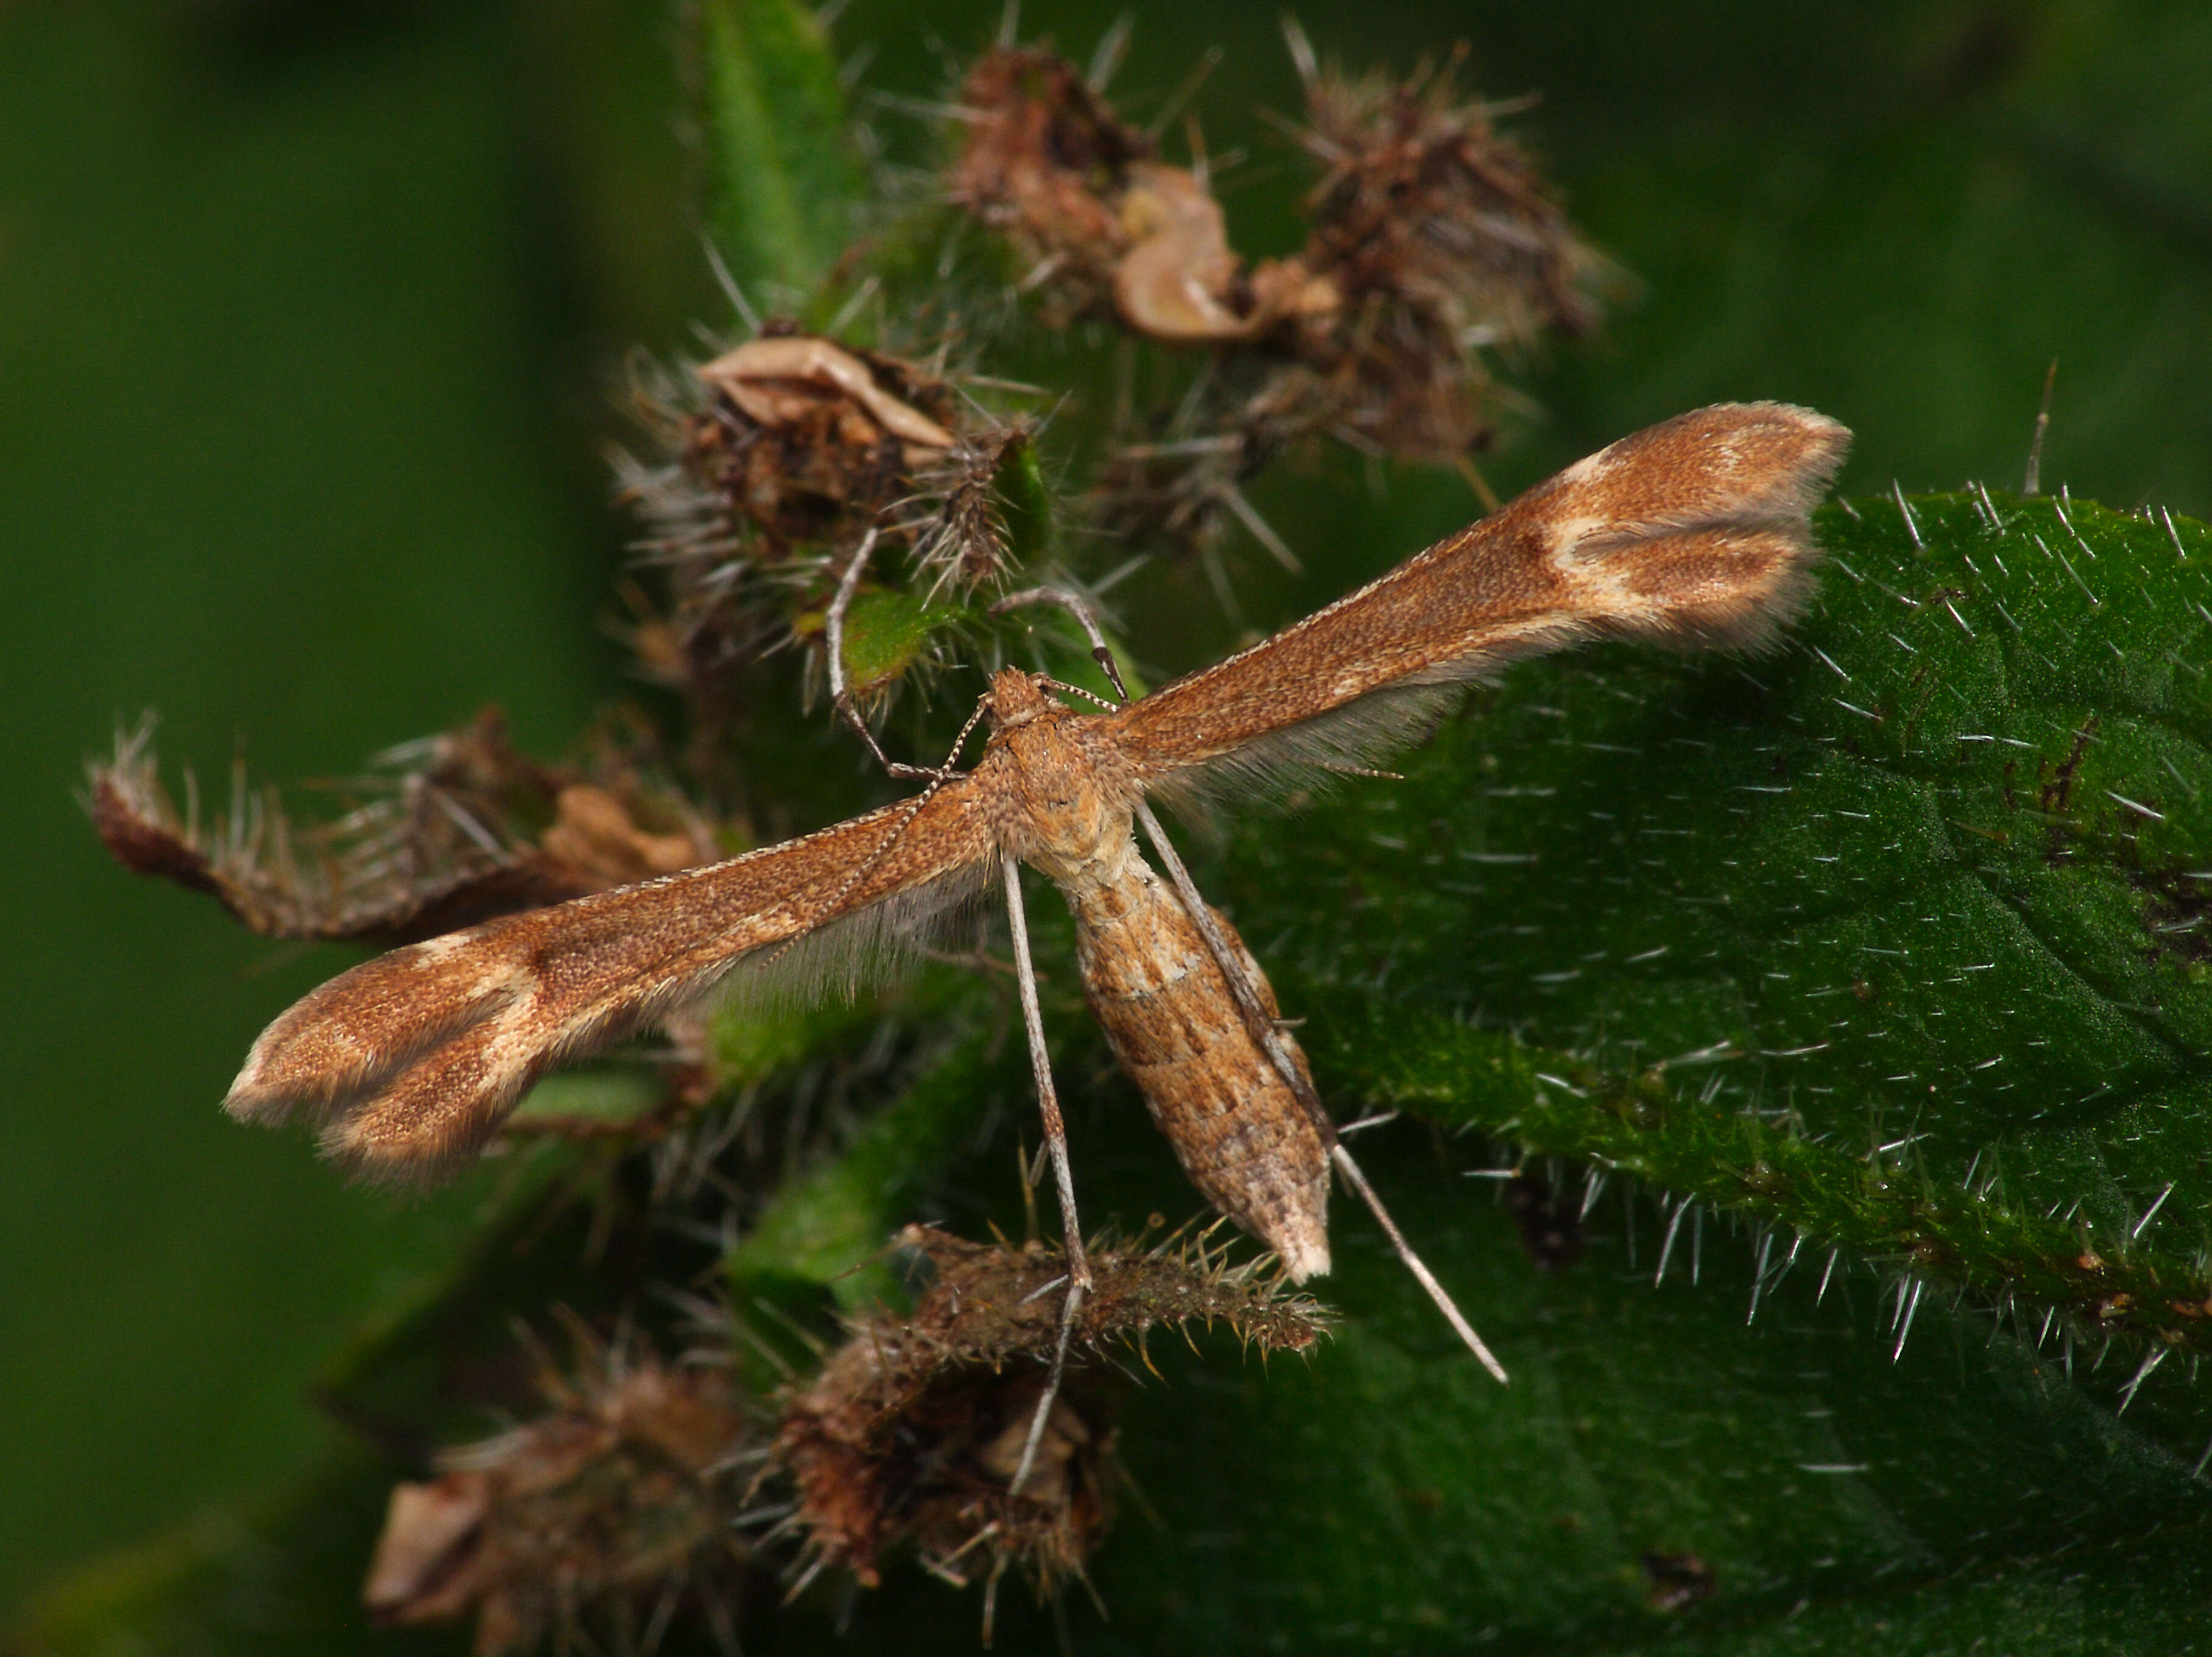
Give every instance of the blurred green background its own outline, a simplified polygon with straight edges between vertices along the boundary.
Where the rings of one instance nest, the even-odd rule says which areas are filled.
[[[553,754],[625,680],[605,626],[623,538],[599,456],[626,349],[682,350],[693,318],[725,322],[696,248],[670,0],[13,3],[0,6],[0,559],[24,586],[8,609],[4,902],[11,1087],[0,1124],[0,1606],[66,1564],[282,1476],[337,1434],[307,1396],[318,1361],[447,1252],[482,1191],[413,1203],[342,1188],[301,1139],[234,1130],[213,1106],[261,1023],[344,957],[248,940],[206,903],[109,868],[72,798],[83,758],[149,705],[163,711],[161,751],[218,790],[235,752],[266,778],[344,775],[375,750],[501,703],[526,746]],[[2110,503],[2212,514],[2212,8],[2087,0],[1492,3],[1304,7],[1322,51],[1395,67],[1464,38],[1475,86],[1544,99],[1519,125],[1631,283],[1601,334],[1528,370],[1534,409],[1487,466],[1504,490],[1641,423],[1716,398],[1779,397],[1821,407],[1859,433],[1847,490],[2017,482],[2046,366],[2060,362],[2045,480]],[[1199,101],[1212,150],[1248,154],[1224,194],[1240,247],[1279,252],[1300,172],[1254,111],[1297,106],[1272,9],[1030,3],[1022,22],[1080,58],[1125,9],[1137,27],[1115,94],[1141,120],[1213,44],[1227,52]],[[999,23],[996,5],[855,3],[836,24],[867,87],[926,97]],[[1391,539],[1336,568],[1377,569],[1469,511],[1463,493],[1431,481],[1398,491]],[[872,116],[894,148],[918,141],[913,122],[885,107]]]

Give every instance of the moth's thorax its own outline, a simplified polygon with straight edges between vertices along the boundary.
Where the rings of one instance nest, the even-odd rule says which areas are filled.
[[[1103,735],[1099,719],[1073,711],[1052,698],[1034,675],[1007,668],[994,677],[989,698],[994,725],[988,755],[1001,772],[994,813],[1000,846],[1072,893],[1090,891],[1120,881],[1135,853],[1132,834],[1132,796],[1124,766]]]

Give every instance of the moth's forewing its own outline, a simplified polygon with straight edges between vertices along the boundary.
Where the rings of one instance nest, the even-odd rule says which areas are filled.
[[[1111,737],[1146,783],[1201,782],[1186,775],[1208,767],[1231,789],[1282,768],[1364,765],[1418,733],[1451,688],[1517,659],[1610,633],[1682,645],[1758,648],[1803,604],[1816,551],[1808,515],[1844,456],[1850,433],[1826,417],[1788,405],[1715,405],[1627,436],[1529,490],[1490,517],[1416,555],[1378,579],[1253,648],[1170,685],[1110,716]]]
[[[811,835],[726,862],[499,920],[386,953],[330,981],[281,1015],[257,1041],[225,1104],[239,1118],[276,1122],[300,1112],[322,1124],[326,1149],[374,1179],[433,1177],[479,1147],[532,1081],[556,1063],[598,1048],[720,988],[817,993],[826,982],[858,982],[927,940],[930,923],[982,889],[994,866],[994,839],[974,777]]]

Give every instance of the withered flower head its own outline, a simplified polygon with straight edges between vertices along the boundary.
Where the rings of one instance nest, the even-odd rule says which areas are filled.
[[[332,822],[296,826],[270,790],[252,791],[234,775],[230,812],[204,830],[194,788],[181,814],[161,783],[151,747],[151,722],[118,738],[112,759],[90,767],[89,807],[95,827],[112,855],[127,868],[213,896],[253,931],[273,937],[360,940],[385,947],[434,936],[500,914],[540,906],[710,861],[718,854],[703,823],[678,800],[649,793],[616,753],[604,750],[586,772],[541,765],[512,749],[501,714],[488,709],[467,727],[391,751],[374,774],[343,786],[352,808]]]
[[[857,539],[889,506],[912,490],[914,476],[953,448],[957,405],[949,385],[912,364],[813,335],[769,332],[737,346],[696,370],[706,405],[685,423],[684,460],[692,476],[720,500],[729,516],[750,520],[763,537],[757,557],[773,560],[797,547]]]
[[[1037,293],[1055,320],[1107,311],[1141,337],[1170,345],[1222,345],[1261,340],[1289,318],[1335,308],[1335,293],[1296,260],[1266,261],[1249,276],[1229,242],[1222,209],[1199,173],[1157,160],[1150,138],[1123,124],[1073,64],[1044,50],[1002,47],[984,54],[963,82],[957,101],[969,126],[966,142],[946,180],[949,198],[1007,235],[1030,266],[1019,285]]]
[[[686,1593],[726,1631],[732,1596],[748,1557],[733,1529],[759,1458],[757,1429],[736,1406],[720,1376],[594,1353],[581,1381],[550,1384],[554,1411],[499,1438],[447,1453],[434,1481],[397,1485],[363,1592],[368,1610],[380,1622],[412,1625],[476,1615],[476,1657],[499,1657],[534,1648],[552,1633],[570,1640],[594,1626],[609,1631],[617,1649],[637,1649],[641,1633],[654,1634]]]
[[[898,1240],[926,1254],[935,1276],[909,1319],[880,1316],[860,1324],[814,1381],[787,1401],[777,1456],[796,1481],[813,1570],[840,1564],[872,1585],[884,1550],[910,1545],[931,1570],[957,1581],[1021,1565],[1041,1593],[1079,1573],[1109,1520],[1115,1389],[1098,1368],[1072,1367],[1051,1409],[1036,1463],[1018,1494],[1009,1491],[1059,1337],[1063,1262],[1050,1248],[972,1244],[915,1226]],[[1141,1343],[1154,1326],[1222,1322],[1264,1350],[1308,1349],[1325,1326],[1319,1306],[1249,1266],[1233,1267],[1200,1241],[1147,1250],[1102,1247],[1090,1256],[1097,1286],[1080,1306],[1072,1347],[1097,1359]]]
[[[1482,348],[1524,349],[1548,332],[1581,332],[1596,320],[1590,289],[1600,261],[1577,238],[1560,202],[1525,151],[1493,125],[1501,107],[1460,101],[1452,75],[1465,50],[1401,80],[1381,73],[1355,76],[1317,62],[1301,35],[1291,39],[1305,83],[1308,121],[1297,137],[1324,170],[1305,204],[1311,227],[1302,262],[1341,297],[1337,311],[1311,316],[1298,334],[1298,355],[1316,369],[1344,382],[1345,406],[1336,417],[1373,444],[1398,455],[1451,462],[1480,442],[1488,429],[1487,379],[1474,353]]]
[[[1165,164],[1069,64],[1036,49],[999,49],[976,62],[957,96],[968,137],[947,180],[949,197],[1009,236],[1030,265],[1020,282],[1056,320],[1085,313],[1110,314],[1130,333],[1166,346],[1206,346],[1215,353],[1204,375],[1127,430],[1101,466],[1091,494],[1099,528],[1140,543],[1164,540],[1207,556],[1220,529],[1238,522],[1289,568],[1297,560],[1243,494],[1245,483],[1273,458],[1328,437],[1373,454],[1466,468],[1511,396],[1493,381],[1486,352],[1520,353],[1547,332],[1580,332],[1595,319],[1591,290],[1600,266],[1527,155],[1493,125],[1502,107],[1462,101],[1452,84],[1457,58],[1401,78],[1324,69],[1295,27],[1290,39],[1306,85],[1307,121],[1295,134],[1323,169],[1304,204],[1310,235],[1297,255],[1248,265],[1230,245],[1222,210],[1202,172]]]
[[[948,198],[1006,235],[1032,267],[1029,284],[1044,288],[1063,314],[1103,308],[1112,289],[1114,269],[1133,240],[1119,208],[1133,164],[1150,161],[1154,147],[1144,134],[1123,124],[1075,66],[1047,50],[1008,47],[987,52],[969,70],[956,97],[968,127],[965,143],[946,180]]]
[[[1026,422],[999,423],[944,372],[771,322],[763,333],[679,375],[648,369],[637,387],[641,418],[667,458],[659,466],[618,455],[625,491],[651,532],[639,549],[658,572],[659,595],[634,593],[632,639],[649,677],[685,691],[700,724],[716,725],[745,670],[777,650],[797,643],[818,661],[829,605],[864,545],[872,550],[859,591],[880,594],[914,575],[930,600],[949,586],[960,596],[1001,577],[1009,558],[1004,521],[994,498],[999,466],[1030,436]],[[866,601],[848,613],[848,643],[867,631]],[[895,631],[926,631],[911,605],[900,612]],[[917,654],[891,651],[902,673]]]

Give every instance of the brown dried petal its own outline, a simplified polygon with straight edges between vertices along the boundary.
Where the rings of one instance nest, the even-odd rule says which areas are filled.
[[[860,403],[884,430],[908,443],[934,450],[951,448],[954,436],[919,410],[880,387],[870,366],[854,353],[828,339],[809,335],[767,336],[746,342],[697,369],[703,382],[730,397],[747,415],[762,424],[787,424],[803,417],[826,393]]]
[[[427,1483],[404,1483],[394,1486],[363,1592],[364,1605],[375,1621],[402,1624],[447,1620],[464,1615],[483,1588],[474,1569],[475,1550],[489,1508],[489,1481],[483,1473],[449,1473]]]
[[[1149,161],[1133,165],[1118,210],[1132,246],[1115,265],[1111,286],[1121,320],[1136,331],[1164,344],[1224,344],[1249,338],[1271,319],[1238,314],[1232,304],[1242,262],[1229,246],[1222,209],[1189,170]]]

